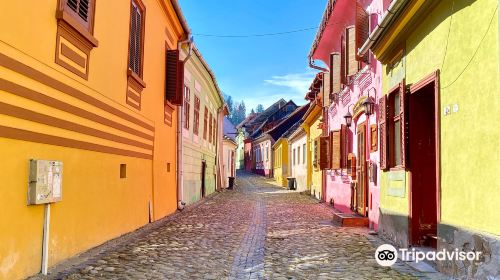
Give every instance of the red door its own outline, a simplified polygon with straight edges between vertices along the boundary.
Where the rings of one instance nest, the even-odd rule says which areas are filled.
[[[437,243],[437,191],[436,130],[435,103],[435,95],[434,82],[410,94],[409,111],[409,161],[411,197],[411,243],[415,245],[436,247]]]

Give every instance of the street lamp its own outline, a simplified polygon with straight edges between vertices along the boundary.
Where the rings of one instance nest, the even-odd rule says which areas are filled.
[[[352,115],[349,110],[350,107],[354,105],[352,103],[348,108],[347,113],[343,116],[346,122],[346,126],[349,127],[351,126],[352,120]]]
[[[364,102],[362,104],[363,108],[364,106],[364,111],[367,116],[370,116],[374,111],[374,107],[375,103],[373,98],[369,95],[370,94],[370,90],[373,89],[375,92],[376,95],[376,89],[373,87],[368,91],[368,95]]]

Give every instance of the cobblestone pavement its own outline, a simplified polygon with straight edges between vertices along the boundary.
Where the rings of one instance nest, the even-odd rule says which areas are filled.
[[[274,186],[262,177],[241,173],[238,177],[235,189],[224,191],[177,215],[165,223],[130,238],[119,246],[112,246],[82,260],[74,259],[52,271],[47,277],[36,276],[32,279],[417,279],[425,276],[400,263],[394,269],[378,266],[373,257],[375,251],[373,237],[369,236],[366,229],[342,228],[332,224],[332,209],[308,196]]]

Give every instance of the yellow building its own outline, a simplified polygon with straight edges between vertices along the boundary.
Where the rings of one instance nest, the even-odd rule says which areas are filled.
[[[273,164],[274,168],[273,175],[277,183],[284,187],[288,186],[287,185],[287,178],[289,175],[289,161],[288,140],[285,138],[280,138],[273,146]]]
[[[308,154],[307,159],[307,185],[312,195],[321,200],[324,194],[322,190],[322,171],[319,164],[320,138],[322,135],[322,130],[320,126],[322,112],[322,108],[318,105],[316,101],[313,101],[310,106],[308,112],[304,115],[302,127],[305,131],[307,136],[307,150]]]
[[[48,0],[33,1],[28,5],[21,1],[2,1],[2,10],[7,11],[0,19],[0,125],[1,182],[0,199],[3,214],[0,220],[0,279],[20,279],[39,272],[42,261],[42,241],[44,221],[44,208],[50,211],[50,233],[46,245],[48,266],[163,217],[176,210],[176,152],[177,108],[166,97],[179,105],[178,70],[183,64],[178,61],[178,42],[188,37],[189,30],[175,0],[84,1]],[[27,205],[30,159],[59,161],[57,169],[38,169],[48,180],[47,186],[54,186],[54,192],[42,193],[59,198],[49,207],[42,205]],[[53,171],[62,176],[62,184],[57,184]],[[42,184],[41,176],[30,183]],[[62,187],[62,192],[55,191],[56,185]]]

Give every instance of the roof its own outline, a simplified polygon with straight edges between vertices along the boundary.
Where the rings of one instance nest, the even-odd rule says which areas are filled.
[[[318,46],[321,39],[326,28],[336,2],[336,0],[328,0],[326,6],[326,7],[317,32],[308,56],[312,57],[315,51]]]
[[[172,0],[170,1],[179,20],[181,24],[181,25],[186,33],[186,37],[190,35],[191,31],[183,14],[179,4],[177,0]]]
[[[242,128],[244,125],[256,117],[257,115],[256,113],[252,113],[248,115],[243,121],[239,123],[236,127],[238,129]]]
[[[223,126],[223,130],[224,138],[228,138],[233,141],[235,141],[235,138],[238,132],[234,125],[233,125],[227,117],[224,117]]]
[[[287,118],[286,117],[286,115],[276,120],[271,120],[271,119],[273,116],[281,111],[281,109],[285,108],[290,104],[296,107],[297,109],[297,105],[291,100],[282,105],[276,110],[271,114],[267,115],[266,119],[258,126],[258,128],[253,131],[251,137],[253,138],[257,137],[261,135],[263,131],[262,132],[263,129],[266,125],[267,124],[273,121],[278,121],[281,119]],[[290,114],[293,113],[292,111]]]
[[[288,103],[282,98],[270,106],[265,110],[262,112],[257,114],[257,115],[253,120],[249,122],[249,124],[253,124],[262,122],[266,120],[266,119]]]
[[[277,126],[267,132],[274,140],[278,140],[278,139],[283,137],[287,132],[289,132],[290,128],[296,125],[300,125],[302,122],[302,118],[307,111],[308,111],[310,104],[310,103],[307,104],[302,106],[298,108],[287,117],[280,122]]]

